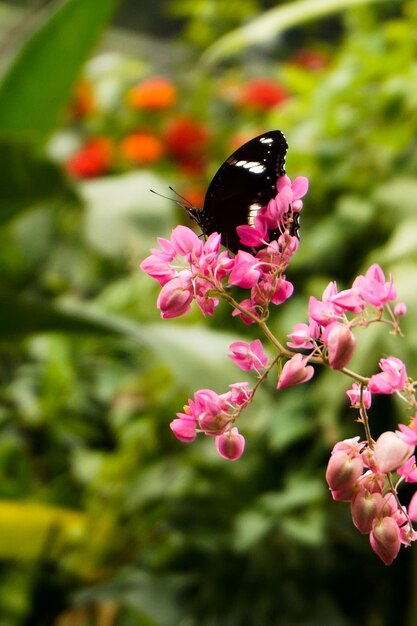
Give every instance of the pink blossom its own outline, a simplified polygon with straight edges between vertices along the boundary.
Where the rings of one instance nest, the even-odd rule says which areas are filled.
[[[171,243],[177,255],[185,256],[193,254],[194,256],[199,257],[203,251],[203,241],[198,237],[194,231],[187,227],[180,225],[171,232]],[[220,239],[219,235],[216,235],[218,242],[218,251],[220,244]]]
[[[369,390],[374,393],[385,394],[391,394],[398,390],[402,390],[405,385],[407,376],[404,363],[399,359],[393,356],[379,360],[379,365],[383,372],[372,376],[369,380]]]
[[[295,325],[292,332],[288,335],[291,339],[291,342],[286,342],[289,347],[298,349],[302,348],[311,349],[314,345],[314,341],[318,338],[320,331],[318,324],[313,319],[308,326],[306,323],[300,323]]]
[[[278,380],[277,387],[279,389],[283,389],[287,387],[303,383],[311,379],[314,374],[314,369],[311,365],[307,365],[308,357],[303,357],[299,352],[290,359],[284,365]]]
[[[350,361],[353,355],[356,345],[356,341],[352,332],[348,326],[336,323],[334,323],[326,328],[322,338],[323,342],[327,345],[328,351],[328,358],[329,364],[333,369],[340,370],[344,368]]]
[[[242,244],[247,246],[251,248],[256,248],[267,243],[266,241],[267,233],[267,228],[261,225],[257,226],[241,225],[236,228],[239,239]]]
[[[417,482],[417,474],[416,459],[413,454],[406,462],[406,463],[397,469],[397,473],[405,477],[405,482],[413,483]]]
[[[387,516],[374,520],[372,530],[370,534],[370,543],[373,550],[381,559],[386,565],[390,565],[397,556],[401,546],[400,530],[397,524],[393,518]]]
[[[356,278],[352,286],[353,288],[358,290],[363,299],[367,302],[379,308],[384,306],[387,302],[396,299],[396,290],[391,279],[387,282],[386,282],[384,273],[378,264],[374,264],[369,268],[364,276],[361,275]]]
[[[292,296],[294,289],[292,283],[286,280],[285,277],[280,277],[275,283],[273,287],[273,292],[271,296],[271,302],[276,305],[280,305],[285,301]]]
[[[170,424],[170,427],[175,436],[181,441],[187,443],[194,441],[197,435],[196,425],[196,421],[190,417],[183,414],[176,414],[181,416],[180,418],[172,420]]]
[[[247,382],[240,382],[238,383],[234,383],[229,385],[230,391],[230,402],[238,406],[241,406],[249,402],[252,397],[252,390]]]
[[[408,425],[400,424],[398,426],[400,432],[396,431],[396,434],[405,442],[414,446],[417,446],[417,412],[410,421]]]
[[[339,321],[342,312],[341,308],[332,302],[332,298],[337,294],[337,287],[335,282],[330,282],[324,291],[322,296],[322,300],[319,300],[313,296],[310,297],[309,304],[309,319],[315,321],[322,326],[326,326],[335,321]]]
[[[407,305],[403,302],[397,302],[395,306],[394,307],[394,315],[396,315],[398,317],[405,316],[407,312]]]
[[[250,288],[257,283],[261,274],[260,270],[257,269],[258,261],[254,256],[247,252],[242,250],[239,250],[235,258],[234,266],[229,277],[229,283],[244,288]]]
[[[265,367],[268,361],[268,357],[263,349],[262,342],[258,339],[257,339],[249,343],[239,341],[231,344],[230,349],[232,353],[228,355],[242,370],[247,371],[252,369],[258,372]]]
[[[252,314],[255,318],[259,318],[259,313],[255,303],[250,299],[245,299],[239,303],[243,311],[236,309],[232,312],[232,317],[240,316],[242,320],[245,324],[253,324],[254,320],[250,316],[245,314],[245,311]]]
[[[277,180],[277,190],[279,195],[286,186],[291,186],[292,196],[291,202],[295,202],[301,199],[307,193],[309,184],[308,178],[303,176],[296,177],[292,183],[288,176],[284,175]]]
[[[357,313],[361,312],[365,308],[365,303],[360,294],[358,290],[352,289],[348,289],[341,291],[331,297],[330,300],[332,303],[338,306],[345,311]]]
[[[182,274],[164,284],[159,294],[157,301],[157,306],[161,313],[161,317],[165,319],[177,317],[185,314],[190,310],[193,299],[193,294],[189,274]]]
[[[392,431],[386,431],[380,435],[375,444],[374,449],[374,458],[375,464],[379,471],[385,473],[397,470],[401,466],[402,466],[413,453],[414,447],[406,443],[401,439]]]
[[[360,408],[361,404],[361,386],[357,383],[353,383],[351,389],[346,392],[350,400],[352,408]],[[362,387],[362,401],[365,409],[369,409],[371,405],[372,400],[372,396],[369,390],[366,387]]]
[[[229,431],[221,435],[216,437],[215,441],[217,452],[224,458],[230,460],[236,460],[240,458],[243,453],[245,446],[245,440],[236,427],[234,427]]]

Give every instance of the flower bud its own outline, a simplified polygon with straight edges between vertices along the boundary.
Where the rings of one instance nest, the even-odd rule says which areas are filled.
[[[233,428],[229,431],[221,435],[217,436],[215,441],[217,452],[224,458],[230,460],[237,460],[243,453],[245,446],[245,438],[239,433],[237,428]]]
[[[399,316],[397,317],[405,316],[407,312],[407,306],[403,301],[402,303],[401,301],[397,303],[394,308],[394,315]]]
[[[191,442],[195,439],[197,434],[196,429],[196,423],[194,419],[185,417],[181,417],[173,420],[170,424],[170,427],[176,438],[185,443]]]
[[[329,486],[332,491],[344,491],[352,488],[362,473],[363,469],[363,463],[360,457],[351,458],[345,451],[337,451],[330,457],[326,472],[326,480]]]
[[[406,462],[408,458],[412,455],[414,448],[412,445],[408,444],[401,439],[392,431],[388,431],[381,434],[374,446],[374,459],[377,469],[381,472],[386,473],[394,471]]]
[[[380,513],[385,503],[384,499],[380,493],[370,493],[369,491],[361,489],[354,497],[351,503],[351,511],[353,523],[362,534],[368,534],[372,529],[373,521]]]
[[[183,278],[179,276],[172,279],[162,287],[157,300],[157,306],[161,313],[161,317],[165,319],[177,317],[183,315],[189,311],[193,297],[191,289],[185,286]]]
[[[291,386],[303,383],[311,379],[314,374],[314,368],[310,365],[306,365],[308,359],[304,357],[299,353],[297,353],[288,361],[284,365],[277,384],[277,389],[282,389]]]
[[[355,350],[356,342],[355,338],[352,332],[347,326],[339,324],[333,324],[327,335],[326,342],[328,349],[328,358],[330,366],[334,369],[339,370],[344,368],[350,361]]]
[[[401,547],[401,539],[400,530],[397,524],[392,517],[382,517],[382,518],[374,520],[372,530],[370,534],[370,543],[373,550],[381,559],[386,565],[390,565],[396,557]]]

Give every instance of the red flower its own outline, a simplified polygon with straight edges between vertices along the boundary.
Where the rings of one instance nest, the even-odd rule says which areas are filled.
[[[92,178],[106,173],[110,168],[113,158],[113,147],[111,142],[108,138],[102,137],[97,137],[90,140],[77,152],[68,159],[65,164],[66,170],[72,175],[79,178]]]
[[[123,157],[141,165],[153,163],[161,159],[164,152],[164,148],[162,142],[155,136],[146,132],[138,132],[126,136],[121,142],[120,147],[120,151]]]
[[[170,121],[166,129],[164,137],[167,149],[170,154],[184,163],[198,159],[204,152],[207,146],[210,134],[206,126],[189,116],[184,115],[175,118]]]
[[[177,90],[174,84],[168,79],[164,77],[152,77],[136,85],[129,90],[126,95],[126,102],[132,109],[151,110],[157,111],[172,107],[177,102]]]
[[[239,99],[240,106],[256,109],[261,111],[265,111],[274,107],[280,104],[290,96],[287,91],[283,86],[268,78],[261,78],[257,79],[253,79],[247,82],[243,89]]]

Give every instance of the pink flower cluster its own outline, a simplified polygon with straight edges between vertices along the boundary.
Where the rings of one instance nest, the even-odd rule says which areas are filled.
[[[391,278],[387,282],[381,268],[375,264],[370,267],[364,276],[358,276],[350,289],[339,291],[335,282],[330,282],[324,290],[321,300],[311,296],[309,303],[309,324],[297,323],[289,335],[290,339],[288,346],[296,350],[303,349],[311,350],[310,354],[301,361],[298,354],[292,357],[291,361],[298,359],[299,366],[305,368],[307,361],[313,357],[318,357],[328,364],[333,369],[342,370],[350,361],[354,353],[356,345],[356,340],[352,330],[355,326],[367,326],[373,321],[380,321],[383,310],[391,300],[395,299],[396,291]],[[384,372],[375,376],[370,385],[371,392],[383,388],[383,382],[387,376],[385,388],[389,388],[391,377]],[[377,314],[375,319],[371,321],[364,311],[367,306],[373,307]],[[353,318],[349,320],[348,314],[356,314]],[[390,391],[377,391],[382,394]],[[308,380],[311,376],[304,378]]]
[[[404,363],[393,355],[379,360],[379,372],[367,377],[347,369],[355,351],[357,341],[352,331],[357,327],[366,328],[374,323],[383,322],[390,325],[394,332],[399,332],[399,317],[406,314],[406,305],[400,302],[390,307],[397,294],[391,276],[387,280],[382,269],[375,264],[354,280],[350,288],[339,291],[335,282],[329,282],[320,299],[310,296],[308,323],[297,323],[289,335],[288,347],[283,346],[267,325],[269,306],[282,304],[293,294],[293,287],[284,274],[299,242],[295,234],[304,195],[308,187],[307,179],[300,177],[292,182],[286,175],[277,181],[277,196],[257,212],[252,224],[239,226],[237,230],[243,248],[234,257],[226,250],[220,251],[221,234],[213,233],[204,242],[190,229],[180,226],[173,230],[170,240],[158,238],[160,247],[142,262],[141,268],[162,285],[157,304],[163,318],[171,318],[187,314],[194,300],[203,313],[212,315],[221,298],[232,306],[234,316],[240,316],[245,324],[255,324],[274,347],[275,355],[269,359],[259,338],[249,342],[238,341],[231,344],[229,356],[242,371],[255,373],[258,382],[251,388],[247,382],[231,384],[227,393],[218,394],[209,389],[198,390],[169,426],[180,441],[191,442],[201,433],[214,438],[217,451],[224,459],[237,460],[243,453],[246,441],[235,426],[239,415],[253,400],[257,390],[275,366],[279,369],[277,388],[281,389],[307,382],[313,377],[315,365],[324,365],[342,373],[355,381],[347,392],[351,406],[359,411],[357,422],[363,425],[366,437],[363,442],[356,438],[336,443],[327,468],[326,478],[334,500],[350,502],[353,522],[360,532],[369,535],[371,547],[387,565],[398,555],[401,545],[408,545],[417,538],[411,522],[417,521],[417,491],[406,508],[400,504],[397,491],[401,482],[417,483],[417,470],[414,449],[417,444],[417,412],[407,426],[401,424],[396,432],[383,432],[375,443],[371,435],[367,411],[371,408],[373,394],[395,394],[415,410],[417,405],[415,394],[417,383],[409,378]],[[249,296],[238,303],[234,298],[230,285],[249,290]]]
[[[184,413],[177,413],[177,418],[172,421],[170,425],[172,431],[179,440],[187,443],[194,441],[199,431],[206,435],[215,437],[215,443],[218,453],[224,458],[231,460],[236,460],[242,455],[245,445],[245,439],[238,431],[234,424],[239,414],[251,401],[252,393],[247,383],[235,383],[230,386],[230,391],[220,395],[209,389],[198,390],[194,395],[194,399],[189,399],[188,404],[184,406]]]
[[[298,247],[298,238],[289,234],[295,215],[299,213],[302,207],[301,197],[306,193],[308,185],[306,177],[297,177],[292,184],[286,175],[277,180],[277,196],[258,212],[253,226],[242,226],[237,228],[242,244],[251,248],[254,254],[240,249],[234,258],[226,251],[220,251],[220,234],[212,233],[204,243],[191,229],[181,226],[174,229],[170,240],[158,238],[160,249],[151,249],[152,254],[141,263],[141,269],[161,284],[162,288],[158,298],[157,305],[164,319],[184,315],[190,310],[192,302],[196,302],[204,314],[212,315],[219,302],[218,293],[223,293],[223,282],[251,290],[251,296],[243,301],[235,311],[235,315],[241,315],[244,323],[253,323],[271,303],[279,305],[293,294],[293,286],[286,278],[284,273],[292,256]],[[270,232],[278,233],[278,239],[268,242],[267,237]]]
[[[360,532],[369,535],[371,547],[384,563],[389,565],[396,558],[402,544],[407,546],[417,539],[417,535],[412,526],[412,521],[417,521],[417,491],[412,498],[408,509],[400,504],[396,492],[401,481],[417,482],[417,472],[413,447],[417,444],[417,437],[413,426],[411,436],[400,433],[407,428],[401,425],[401,432],[385,431],[372,446],[367,441],[359,441],[359,437],[338,442],[334,447],[327,467],[326,478],[334,500],[350,502],[353,523]],[[397,474],[398,478],[394,486],[392,472]]]

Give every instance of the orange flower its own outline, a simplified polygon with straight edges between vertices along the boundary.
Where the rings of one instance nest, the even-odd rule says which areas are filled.
[[[141,109],[158,111],[172,107],[177,102],[177,90],[174,84],[168,79],[164,77],[154,77],[146,80],[136,85],[129,90],[126,95],[126,101],[128,106],[133,109]]]
[[[164,148],[162,142],[155,136],[146,132],[136,132],[125,137],[121,142],[120,147],[120,151],[123,157],[138,164],[143,165],[153,163],[161,159],[164,152]]]
[[[70,104],[70,112],[74,118],[78,119],[86,117],[94,112],[96,108],[96,104],[91,83],[87,79],[82,79],[76,83],[73,94],[73,98]]]
[[[76,177],[81,178],[92,178],[106,173],[110,169],[113,158],[113,147],[111,142],[108,138],[102,137],[97,137],[88,141],[79,151],[75,153],[66,161],[65,166],[67,172]]]
[[[242,91],[239,101],[240,105],[246,107],[261,111],[265,111],[278,105],[288,98],[289,94],[283,86],[267,78],[261,78],[248,81]]]
[[[176,158],[184,162],[201,160],[201,156],[206,150],[210,134],[206,126],[189,116],[184,115],[171,120],[168,125],[165,132],[165,139],[167,150]]]

